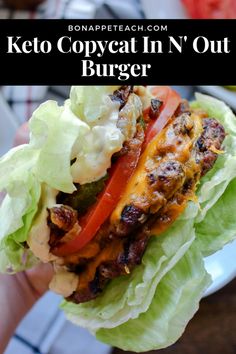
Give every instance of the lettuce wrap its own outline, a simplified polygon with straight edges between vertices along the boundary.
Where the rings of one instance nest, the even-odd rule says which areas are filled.
[[[232,212],[236,203],[236,120],[234,114],[224,103],[206,95],[196,94],[196,101],[192,103],[192,107],[202,109],[215,118],[223,125],[227,134],[223,145],[225,150],[219,153],[218,159],[211,171],[202,178],[197,189],[197,201],[190,201],[184,212],[169,229],[156,238],[153,234],[140,265],[129,276],[123,276],[111,281],[102,294],[96,299],[87,303],[77,305],[64,300],[61,306],[69,320],[90,330],[100,340],[113,346],[138,352],[163,348],[175,342],[182,334],[186,325],[197,310],[201,299],[211,280],[204,267],[203,258],[217,251],[236,238],[236,220]],[[86,90],[72,88],[71,96],[61,108],[53,101],[46,102],[35,111],[30,122],[30,143],[12,150],[0,159],[0,189],[7,193],[0,209],[0,271],[11,273],[23,270],[37,263],[37,259],[30,250],[24,247],[29,232],[33,225],[40,203],[41,190],[43,184],[67,193],[75,191],[70,164],[77,143],[83,140],[83,148],[88,149],[84,135],[87,131],[87,119],[92,124],[106,108],[100,96],[104,89],[93,91],[95,98],[93,107],[87,99]],[[100,104],[102,110],[96,110],[96,101]],[[88,88],[90,95],[93,88]],[[83,118],[78,120],[78,114]]]

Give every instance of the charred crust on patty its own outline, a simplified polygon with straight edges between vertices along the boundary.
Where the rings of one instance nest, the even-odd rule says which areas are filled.
[[[151,119],[156,119],[158,116],[160,112],[160,109],[163,104],[163,102],[157,99],[151,99],[150,107],[149,111],[149,115]]]
[[[120,109],[122,109],[126,103],[130,94],[133,92],[133,86],[122,86],[122,87],[115,91],[114,91],[112,95],[109,95],[109,96],[111,100],[119,103],[120,105]]]
[[[201,164],[201,176],[204,176],[213,166],[218,156],[214,149],[217,151],[221,149],[221,146],[225,138],[226,134],[223,126],[214,118],[203,118],[203,132],[197,141],[196,146],[197,155],[196,157]]]

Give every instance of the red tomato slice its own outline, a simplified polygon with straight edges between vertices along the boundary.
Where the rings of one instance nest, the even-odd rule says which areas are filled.
[[[104,190],[99,196],[97,201],[84,216],[80,218],[79,223],[81,227],[80,233],[72,240],[59,246],[52,251],[57,256],[63,256],[74,253],[82,248],[94,237],[101,226],[109,216],[117,204],[122,194],[128,179],[129,179],[138,163],[141,152],[142,144],[135,144],[135,148],[130,151],[126,154],[120,157],[116,163],[112,167],[109,174],[110,176]]]
[[[75,253],[84,247],[96,234],[100,227],[110,215],[116,206],[125,189],[128,179],[130,178],[138,163],[142,150],[148,143],[167,123],[169,119],[174,113],[180,102],[180,96],[170,88],[165,86],[158,87],[155,87],[152,91],[153,95],[162,101],[163,103],[160,114],[157,120],[151,120],[147,129],[144,144],[137,144],[133,150],[120,157],[110,170],[110,176],[104,190],[99,196],[97,201],[84,216],[80,218],[79,223],[81,227],[80,233],[72,240],[53,249],[53,254],[60,257]],[[146,112],[147,115],[149,109]]]
[[[163,103],[160,110],[160,113],[157,120],[155,120],[151,121],[149,125],[145,136],[144,147],[145,148],[148,143],[163,129],[178,107],[181,101],[181,98],[177,92],[166,86],[160,87],[156,86],[152,91],[153,96],[162,101]]]
[[[193,0],[182,0],[182,2],[186,8],[189,14],[192,18],[207,19],[231,19],[236,18],[236,4],[235,0],[197,0],[199,1]]]

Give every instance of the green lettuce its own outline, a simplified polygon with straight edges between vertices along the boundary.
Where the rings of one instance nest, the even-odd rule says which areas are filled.
[[[215,204],[207,213],[204,219],[200,223],[196,223],[195,227],[198,241],[201,249],[204,256],[207,256],[217,251],[222,248],[225,244],[233,241],[236,237],[236,219],[235,215],[234,210],[236,210],[236,179],[233,179],[229,184],[224,193]]]
[[[22,270],[33,265],[36,261],[30,250],[25,250],[23,243],[27,240],[28,233],[34,216],[37,211],[37,204],[40,197],[40,185],[32,174],[32,170],[37,160],[37,154],[27,145],[22,145],[12,149],[0,159],[0,190],[5,192],[6,195],[0,207],[0,218],[1,222],[0,233],[0,271],[12,273]]]
[[[36,152],[30,148],[28,144],[26,144],[14,148],[10,150],[7,154],[0,158],[0,191],[6,191],[14,195],[14,184],[18,182],[19,184],[22,180],[25,184],[26,183],[37,161],[37,157],[38,157]],[[1,219],[1,224],[3,221]]]
[[[89,127],[74,115],[69,106],[69,102],[66,102],[63,107],[59,107],[55,101],[48,101],[38,107],[34,113],[30,121],[30,128],[31,134],[29,147],[36,150],[38,154],[38,158],[34,170],[35,175],[41,182],[45,182],[51,187],[66,193],[71,193],[76,189],[73,183],[71,172],[71,162],[74,143],[75,145],[76,140],[88,132]]]
[[[224,153],[219,155],[217,160],[214,166],[201,180],[200,186],[198,188],[197,194],[200,205],[200,207],[196,222],[200,222],[205,218],[207,211],[211,209],[224,192],[231,180],[236,177],[236,118],[230,108],[221,101],[209,96],[197,93],[196,96],[196,100],[192,106],[196,108],[200,108],[206,111],[210,117],[216,118],[224,127],[227,134],[223,144],[224,149]]]
[[[71,110],[81,119],[90,124],[94,122],[104,115],[109,110],[109,106],[107,100],[108,95],[112,94],[116,90],[120,87],[118,86],[72,86],[70,94],[70,100]]]
[[[41,192],[41,187],[39,183],[32,174],[28,174],[28,180],[21,180],[20,175],[18,180],[14,182],[11,182],[11,188],[8,189],[8,193],[5,197],[0,208],[0,218],[1,222],[0,235],[0,271],[3,272],[14,273],[30,267],[38,262],[29,249],[25,249],[24,244],[27,240],[28,234],[34,217],[38,208],[38,204]]]
[[[233,211],[236,205],[236,118],[228,106],[226,106],[223,102],[211,97],[200,94],[195,95],[197,99],[193,107],[205,109],[209,115],[218,119],[223,125],[227,134],[223,144],[224,149],[224,153],[219,156],[212,170],[202,179],[197,193],[200,207],[195,223],[196,233],[200,248],[205,257],[219,250],[226,244],[233,241],[236,237],[236,223]]]
[[[181,336],[187,324],[199,307],[199,302],[205,291],[211,282],[210,277],[205,270],[201,254],[195,244],[191,247],[173,268],[165,275],[157,286],[154,298],[148,310],[140,315],[137,319],[130,320],[122,325],[112,329],[100,329],[97,333],[97,339],[113,346],[116,346],[125,350],[131,350],[136,352],[140,352],[163,348],[172,344]]]

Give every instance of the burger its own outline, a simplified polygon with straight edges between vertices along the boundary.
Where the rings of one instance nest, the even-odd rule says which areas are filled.
[[[70,320],[77,324],[87,328],[102,341],[125,350],[144,351],[166,347],[176,341],[197,309],[200,300],[212,280],[205,270],[203,258],[215,252],[235,238],[236,221],[232,212],[236,204],[236,120],[231,110],[224,103],[206,95],[196,94],[196,100],[190,104],[169,87],[119,86],[76,86],[71,88],[70,98],[61,107],[54,101],[47,101],[36,110],[30,120],[30,143],[11,149],[0,161],[0,188],[6,192],[0,211],[0,268],[2,272],[13,273],[28,268],[40,261],[53,264],[55,273],[50,288],[65,298],[61,306]]]

